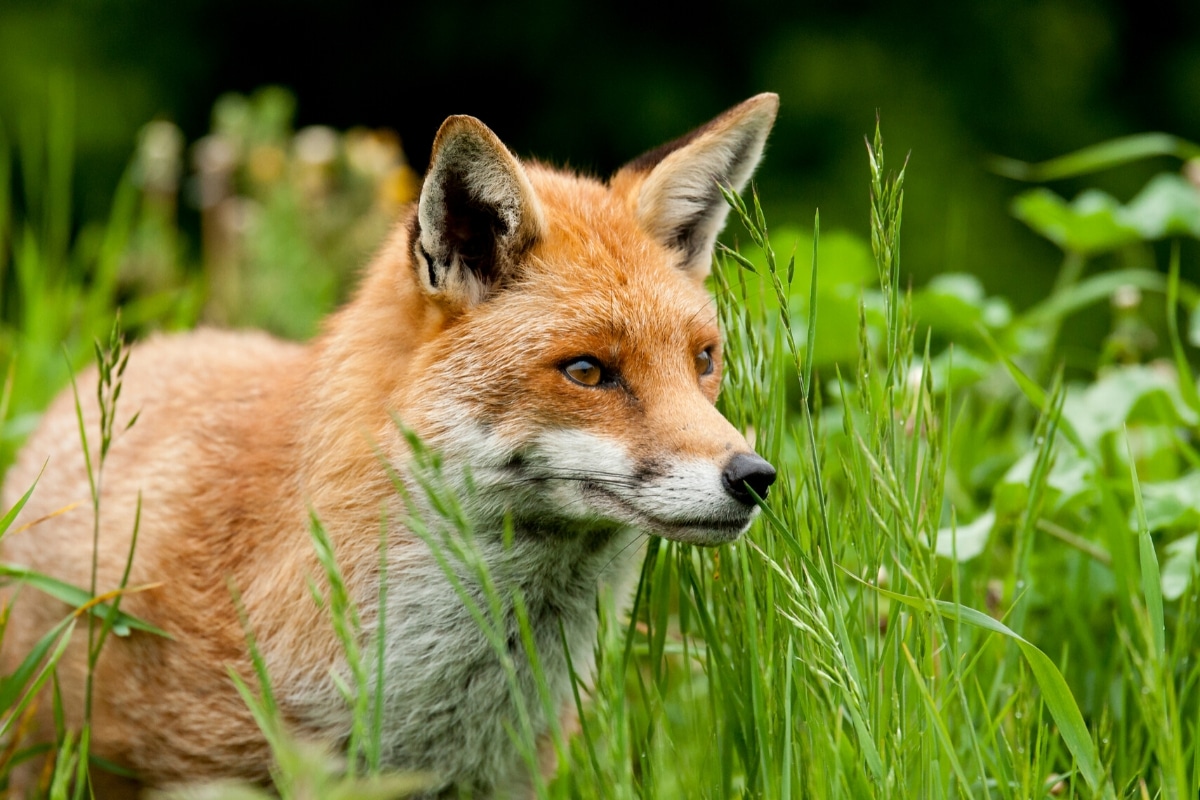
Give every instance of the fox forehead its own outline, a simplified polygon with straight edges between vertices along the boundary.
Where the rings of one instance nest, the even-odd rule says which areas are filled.
[[[530,178],[539,198],[546,221],[544,234],[530,249],[522,265],[521,274],[508,303],[496,303],[496,311],[505,306],[515,314],[535,314],[533,321],[550,327],[558,341],[576,337],[593,337],[624,342],[624,347],[678,345],[681,336],[690,343],[714,344],[717,336],[715,309],[701,281],[681,270],[678,253],[662,245],[638,224],[634,209],[634,200],[593,179],[536,166],[529,169]]]
[[[534,167],[528,170],[546,220],[543,235],[529,248],[513,281],[485,302],[461,315],[444,345],[456,351],[493,347],[500,341],[514,345],[524,360],[535,356],[555,360],[586,355],[660,371],[680,362],[691,372],[691,358],[698,351],[719,344],[715,307],[703,284],[677,266],[678,255],[660,244],[639,226],[628,200],[594,179]]]
[[[627,200],[596,180],[534,167],[528,169],[546,221],[541,238],[528,249],[513,281],[451,321],[426,347],[420,356],[418,396],[437,395],[486,415],[488,423],[507,430],[514,424],[526,434],[545,425],[596,425],[602,416],[611,425],[668,396],[696,392],[715,402],[719,380],[719,332],[714,302],[700,280],[679,268],[676,255],[641,229]],[[557,367],[579,357],[592,357],[619,373],[626,391],[597,391],[570,386]],[[694,359],[704,349],[711,349],[718,360],[714,374],[699,382]],[[436,436],[440,423],[423,432]]]

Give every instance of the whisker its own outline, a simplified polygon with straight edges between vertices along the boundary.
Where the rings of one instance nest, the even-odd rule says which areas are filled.
[[[536,467],[543,475],[582,475],[631,480],[637,480],[636,476],[631,473],[589,469],[585,472],[578,469],[556,471],[552,468]],[[476,466],[471,469],[476,474],[486,471],[494,471],[503,472],[513,468],[509,465],[496,465]]]
[[[711,321],[716,323],[716,315],[714,306],[709,301],[705,300],[699,306],[695,312],[688,320],[684,328],[691,327],[700,316],[707,311],[712,313],[713,318]]]
[[[599,479],[585,475],[539,475],[535,476],[526,476],[512,482],[508,485],[542,483],[550,481],[573,481],[581,483],[589,483],[607,486],[616,486],[626,488],[636,488],[638,484],[633,480]]]
[[[635,534],[626,545],[618,550],[603,566],[600,571],[604,573],[618,558],[623,556],[632,546],[639,543],[643,540],[649,540],[649,534],[639,529],[635,529]]]

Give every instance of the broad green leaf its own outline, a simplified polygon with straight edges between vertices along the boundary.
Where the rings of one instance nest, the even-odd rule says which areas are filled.
[[[1148,530],[1155,531],[1167,528],[1200,527],[1200,472],[1192,472],[1175,480],[1155,483],[1148,483],[1142,486],[1142,497]],[[1136,518],[1130,521],[1136,524]]]
[[[1139,365],[1132,365],[1113,369],[1101,377],[1083,392],[1069,394],[1064,409],[1064,416],[1070,419],[1081,438],[1091,448],[1095,448],[1104,435],[1122,430],[1127,423],[1148,422],[1170,425],[1182,424],[1193,425],[1197,424],[1197,413],[1184,402],[1177,383],[1172,375],[1156,368]]]
[[[1091,460],[1083,457],[1071,448],[1061,448],[1047,476],[1045,498],[1046,510],[1056,512],[1075,510],[1092,505],[1096,502],[1098,490],[1095,484],[1095,467]],[[1002,516],[1020,514],[1027,502],[1028,492],[1037,455],[1035,451],[1029,451],[1010,467],[996,487],[995,508]]]
[[[1047,189],[1041,188],[1024,192],[1013,201],[1013,213],[1019,219],[1066,251],[1092,255],[1108,252],[1138,241],[1151,241],[1174,236],[1200,237],[1200,192],[1180,175],[1162,174],[1152,179],[1126,206],[1100,190],[1086,190],[1070,203]]]
[[[848,231],[822,231],[819,237],[819,268],[817,278],[818,290],[828,290],[842,285],[856,288],[875,284],[876,269],[869,242]],[[785,261],[788,253],[799,254],[812,253],[814,249],[814,233],[795,226],[784,225],[770,230],[771,245]],[[812,263],[810,259],[796,258],[792,283],[796,291],[795,299],[806,302],[812,279]],[[741,254],[752,263],[758,275],[767,275],[766,259],[761,249],[745,247]],[[825,313],[825,306],[821,304],[821,314]]]
[[[977,330],[992,353],[1005,367],[1022,393],[1035,406],[1042,409],[1046,408],[1048,398],[1044,389],[1021,369],[997,343],[984,327],[979,326]],[[1057,421],[1059,431],[1077,448],[1084,451],[1084,443],[1064,408],[1064,412]]]
[[[1125,210],[1125,218],[1139,230],[1143,238],[1153,240],[1176,236],[1188,236],[1200,239],[1200,191],[1179,174],[1168,173],[1156,176],[1130,201]]]
[[[982,379],[995,369],[995,362],[985,359],[969,348],[956,346],[942,351],[930,359],[929,368],[932,374],[934,393],[942,393],[948,388],[957,388],[971,385]]]
[[[950,559],[956,558],[959,563],[971,560],[983,552],[996,521],[995,511],[988,511],[973,522],[953,528],[944,528],[939,531],[935,548],[938,555]]]
[[[861,290],[855,287],[845,286],[824,287],[817,285],[816,292],[818,313],[815,334],[815,341],[811,342],[812,364],[818,367],[836,363],[852,363],[858,354],[856,338],[844,332],[857,329]],[[792,331],[798,346],[806,353],[809,348],[809,303],[797,291],[792,300]]]
[[[1165,599],[1173,601],[1179,599],[1188,589],[1197,561],[1197,543],[1200,538],[1200,534],[1192,533],[1165,546],[1166,556],[1161,575],[1162,594]]]
[[[1186,466],[1180,451],[1181,442],[1178,425],[1159,422],[1148,422],[1138,419],[1139,415],[1135,414],[1131,418],[1136,422],[1135,426],[1127,429],[1140,479],[1155,482],[1175,480]]]
[[[771,232],[772,243],[779,253],[814,253],[813,259],[798,258],[793,261],[792,292],[789,302],[792,332],[799,348],[812,358],[805,360],[809,365],[819,367],[836,363],[852,363],[858,356],[856,339],[844,332],[857,329],[859,308],[864,286],[872,286],[877,278],[869,243],[846,231],[821,232],[818,240],[809,232],[786,226]],[[746,255],[761,275],[767,275],[765,257],[760,249],[755,248]],[[818,311],[815,329],[810,324],[810,309],[815,299]],[[757,279],[755,275],[746,275],[748,283]],[[813,273],[819,259],[820,268]]]
[[[1141,240],[1141,233],[1136,226],[1124,218],[1123,208],[1113,197],[1096,190],[1085,191],[1071,204],[1048,189],[1038,188],[1022,193],[1015,198],[1012,208],[1014,216],[1065,251],[1089,255],[1107,252]]]
[[[958,273],[938,275],[913,296],[913,316],[919,323],[930,326],[936,333],[961,341],[963,337],[976,338],[976,326],[981,324],[993,329],[1006,327],[1013,319],[1011,307],[1003,299],[986,297],[982,284],[975,276]]]

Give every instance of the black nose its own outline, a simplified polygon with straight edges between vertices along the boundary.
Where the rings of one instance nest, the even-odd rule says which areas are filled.
[[[761,498],[766,498],[769,488],[776,480],[776,470],[764,459],[753,453],[738,453],[731,458],[723,470],[722,479],[725,489],[733,498],[746,505],[753,505],[755,501],[750,489]]]

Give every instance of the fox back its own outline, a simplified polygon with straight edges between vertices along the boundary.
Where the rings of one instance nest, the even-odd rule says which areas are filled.
[[[342,645],[309,587],[322,573],[309,532],[312,518],[321,521],[362,621],[363,650],[383,641],[383,676],[368,688],[383,708],[381,753],[388,768],[429,772],[438,792],[506,796],[528,785],[529,771],[506,731],[523,696],[535,734],[550,729],[511,600],[521,596],[546,684],[566,717],[574,710],[569,673],[588,674],[595,641],[600,586],[623,593],[635,571],[644,533],[707,546],[732,541],[745,531],[776,473],[714,408],[721,378],[721,349],[714,305],[703,285],[727,210],[718,185],[742,189],[760,157],[778,105],[775,95],[758,95],[678,140],[633,161],[605,182],[519,160],[477,119],[453,116],[441,127],[420,195],[368,269],[360,289],[309,345],[284,343],[261,334],[208,331],[153,339],[134,347],[124,379],[117,429],[136,412],[138,422],[115,438],[104,467],[97,553],[98,592],[119,585],[140,513],[129,585],[152,587],[126,596],[121,609],[169,631],[171,639],[139,631],[107,642],[95,669],[91,751],[134,772],[142,785],[163,787],[229,777],[265,781],[272,761],[264,737],[228,676],[231,669],[254,684],[245,634],[231,590],[235,588],[261,650],[284,721],[294,734],[339,747],[351,736],[351,714],[334,678],[353,683]],[[2,501],[7,509],[44,472],[16,526],[80,504],[5,540],[2,557],[80,586],[89,586],[93,555],[88,476],[70,392],[53,404],[7,478]],[[8,672],[69,609],[25,586],[4,590],[13,610],[2,651]],[[87,672],[86,636],[76,635],[57,669],[67,724],[81,725]],[[515,688],[496,647],[471,614],[489,601],[463,547],[476,554],[505,604],[498,625],[515,663]],[[42,736],[53,735],[52,703],[45,697],[38,712]],[[95,397],[95,371],[80,378],[80,397]],[[95,431],[100,414],[85,401],[85,425]]]

